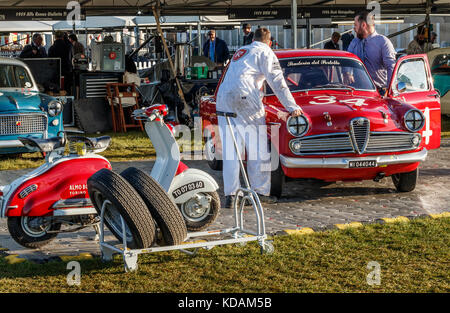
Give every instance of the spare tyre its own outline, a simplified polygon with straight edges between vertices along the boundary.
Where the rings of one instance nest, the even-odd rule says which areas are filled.
[[[131,185],[123,178],[119,174],[107,169],[102,169],[91,176],[87,182],[88,192],[91,200],[95,208],[100,216],[102,208],[105,205],[104,220],[105,224],[122,244],[123,240],[122,217],[125,224],[125,232],[127,247],[133,249],[141,249],[149,247],[153,244],[156,237],[156,228],[155,223],[145,203]]]
[[[187,236],[187,230],[185,222],[181,213],[178,208],[168,195],[163,188],[154,178],[142,171],[134,167],[130,167],[122,172],[121,174],[139,194],[144,201],[152,216],[159,227],[163,238],[166,244],[171,245],[178,245],[182,243]]]

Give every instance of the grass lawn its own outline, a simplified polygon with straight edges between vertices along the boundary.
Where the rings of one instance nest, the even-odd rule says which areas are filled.
[[[449,246],[450,238],[450,218],[431,219],[423,218],[408,222],[389,224],[372,224],[359,228],[329,231],[304,235],[274,237],[275,254],[269,255],[260,255],[257,243],[250,243],[244,247],[230,246],[217,247],[209,251],[200,250],[199,255],[192,257],[176,251],[141,256],[139,260],[139,271],[132,273],[124,273],[121,260],[103,264],[98,258],[81,261],[81,286],[67,286],[66,281],[67,270],[65,262],[52,262],[41,265],[26,262],[10,264],[0,257],[0,292],[207,292],[403,292],[450,292]],[[370,261],[377,261],[381,268],[381,285],[367,285],[366,277],[372,269],[366,268]]]
[[[144,132],[136,131],[129,131],[126,133],[105,133],[100,135],[96,134],[91,134],[85,135],[91,137],[98,137],[102,135],[106,135],[111,136],[112,142],[108,149],[101,153],[100,154],[107,158],[111,162],[136,160],[151,159],[155,157],[155,151],[148,137]],[[44,163],[44,159],[41,153],[28,153],[20,155],[0,155],[0,170],[12,170],[38,167]],[[181,150],[183,145],[188,141],[181,138],[178,140]]]

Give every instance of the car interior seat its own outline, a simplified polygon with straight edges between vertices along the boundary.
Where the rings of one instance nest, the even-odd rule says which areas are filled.
[[[303,73],[300,80],[299,84],[299,88],[302,89],[310,89],[320,85],[325,85],[329,83],[327,76],[325,74],[322,69],[313,67],[307,72]]]

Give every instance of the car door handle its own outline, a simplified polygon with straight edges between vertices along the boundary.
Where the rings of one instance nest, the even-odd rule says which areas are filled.
[[[440,95],[436,93],[437,94],[432,94],[428,95],[428,97],[432,97],[439,98],[440,96]]]

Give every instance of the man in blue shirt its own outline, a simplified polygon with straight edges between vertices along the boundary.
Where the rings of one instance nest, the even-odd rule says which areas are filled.
[[[375,29],[374,16],[367,10],[357,14],[354,21],[354,29],[357,37],[353,39],[349,46],[348,51],[357,55],[365,65],[377,88],[382,96],[389,85],[396,62],[396,53],[392,43],[388,38],[377,33]],[[345,73],[347,83],[351,84],[355,80],[351,72]]]
[[[203,46],[203,54],[214,62],[220,66],[224,64],[230,57],[228,48],[226,42],[217,37],[216,36],[215,30],[210,30],[208,33],[209,38]]]

